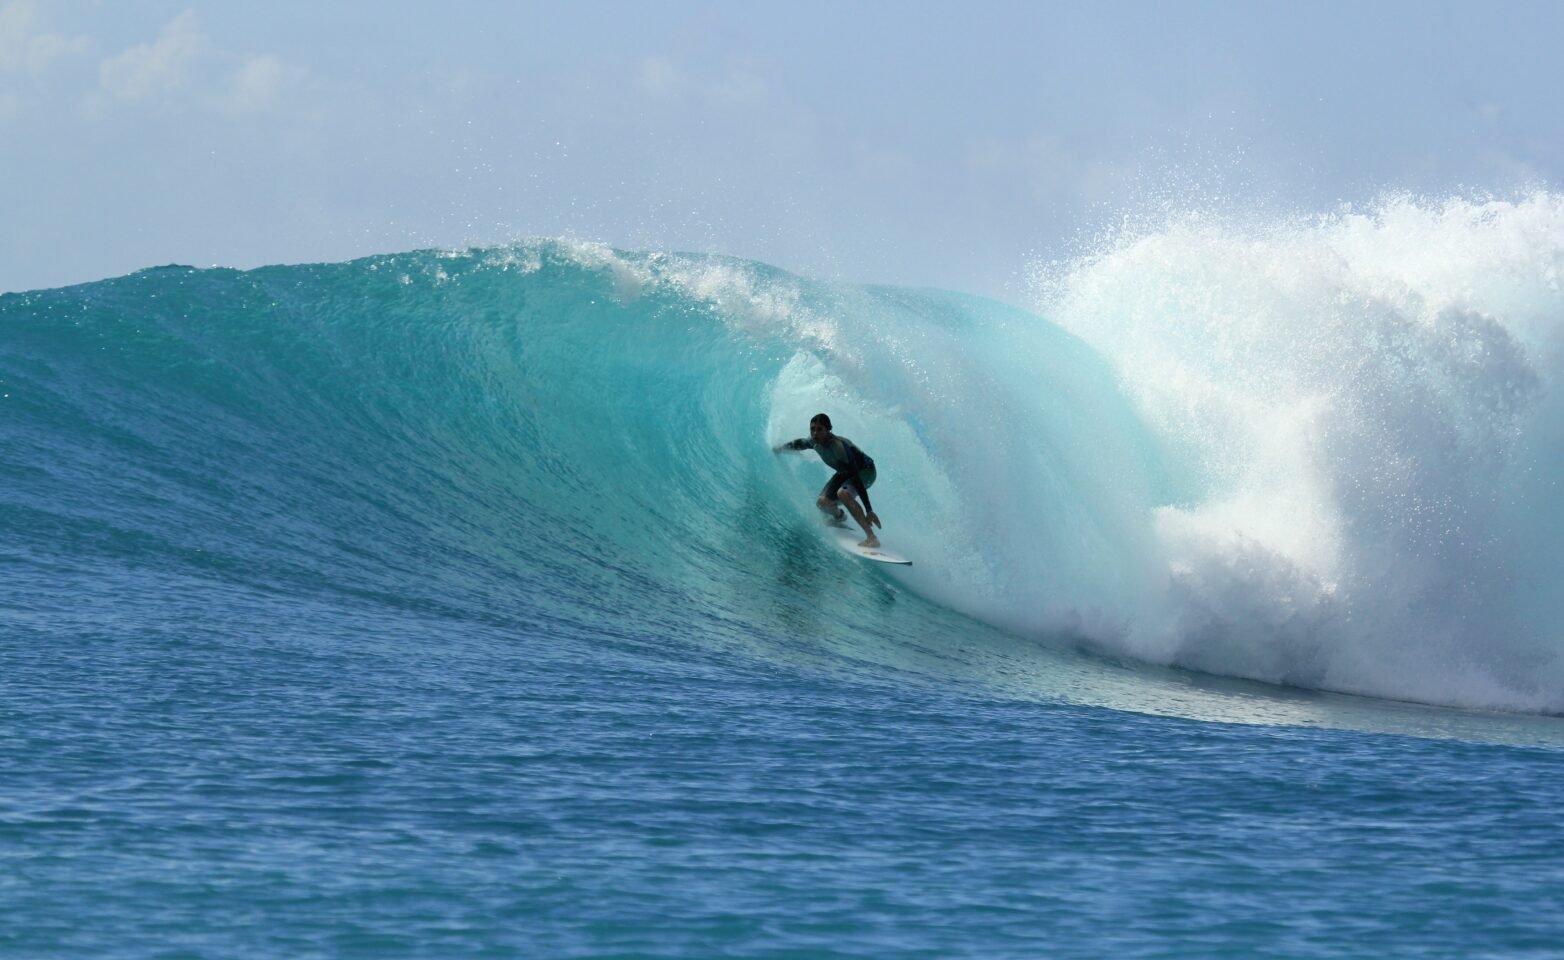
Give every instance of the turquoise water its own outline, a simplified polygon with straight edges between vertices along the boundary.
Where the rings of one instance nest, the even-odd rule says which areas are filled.
[[[1552,593],[1524,573],[1557,547],[1516,516],[1555,517],[1551,484],[1536,479],[1560,449],[1551,412],[1559,230],[1545,197],[1497,209],[1400,207],[1249,234],[1236,263],[1231,231],[1180,226],[1123,240],[1040,276],[1038,314],[955,293],[815,283],[754,263],[553,243],[239,271],[165,267],[82,287],[0,296],[0,954],[21,957],[548,957],[1555,956],[1564,933],[1563,723]],[[826,471],[815,459],[769,453],[822,409],[877,459],[884,540],[917,561],[899,573],[843,557],[822,537],[810,502]],[[1456,237],[1477,266],[1449,267],[1436,226]],[[1451,274],[1502,276],[1484,289]]]

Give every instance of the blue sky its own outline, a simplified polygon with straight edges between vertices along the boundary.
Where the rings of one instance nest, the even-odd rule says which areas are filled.
[[[954,288],[1019,301],[1028,263],[1067,254],[1105,225],[1173,205],[1210,205],[1227,215],[1312,215],[1393,192],[1475,196],[1554,188],[1564,174],[1563,3],[784,3],[379,3],[0,0],[0,292],[67,284],[171,262],[236,266],[339,259],[380,252],[561,235],[638,249],[710,251],[757,259],[814,276]]]

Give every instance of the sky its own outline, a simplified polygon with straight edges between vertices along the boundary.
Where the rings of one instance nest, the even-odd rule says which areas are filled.
[[[1211,207],[1229,216],[1314,216],[1395,193],[1474,197],[1557,189],[1564,176],[1564,2],[1330,2],[815,2],[397,2],[0,0],[0,292],[62,286],[169,263],[247,267],[563,236],[628,249],[718,253],[758,260],[817,278],[949,288],[1021,303],[1029,264],[1074,254],[1114,224],[1172,207]]]

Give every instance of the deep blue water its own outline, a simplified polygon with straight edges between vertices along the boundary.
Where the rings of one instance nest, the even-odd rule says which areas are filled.
[[[92,285],[0,297],[0,954],[21,957],[875,957],[1559,957],[1564,941],[1564,721],[1552,716],[1555,636],[1497,623],[1493,642],[1452,655],[1464,635],[1399,634],[1395,662],[1425,661],[1427,675],[1349,669],[1355,634],[1332,603],[1363,611],[1382,581],[1345,573],[1311,606],[1298,591],[1322,578],[1258,532],[1205,568],[1177,546],[1221,485],[1110,350],[1026,313],[957,294],[813,284],[755,264],[541,244],[241,272],[163,268]],[[810,514],[824,466],[769,453],[820,407],[878,460],[883,537],[915,558],[908,573],[862,564],[831,549]],[[1464,610],[1469,620],[1506,602],[1482,594]],[[1352,529],[1386,510],[1357,500]]]

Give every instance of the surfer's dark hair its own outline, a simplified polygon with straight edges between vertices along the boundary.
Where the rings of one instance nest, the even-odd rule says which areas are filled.
[[[832,424],[828,415],[824,413],[819,413],[810,419],[810,424],[821,423],[827,431],[832,429]]]

